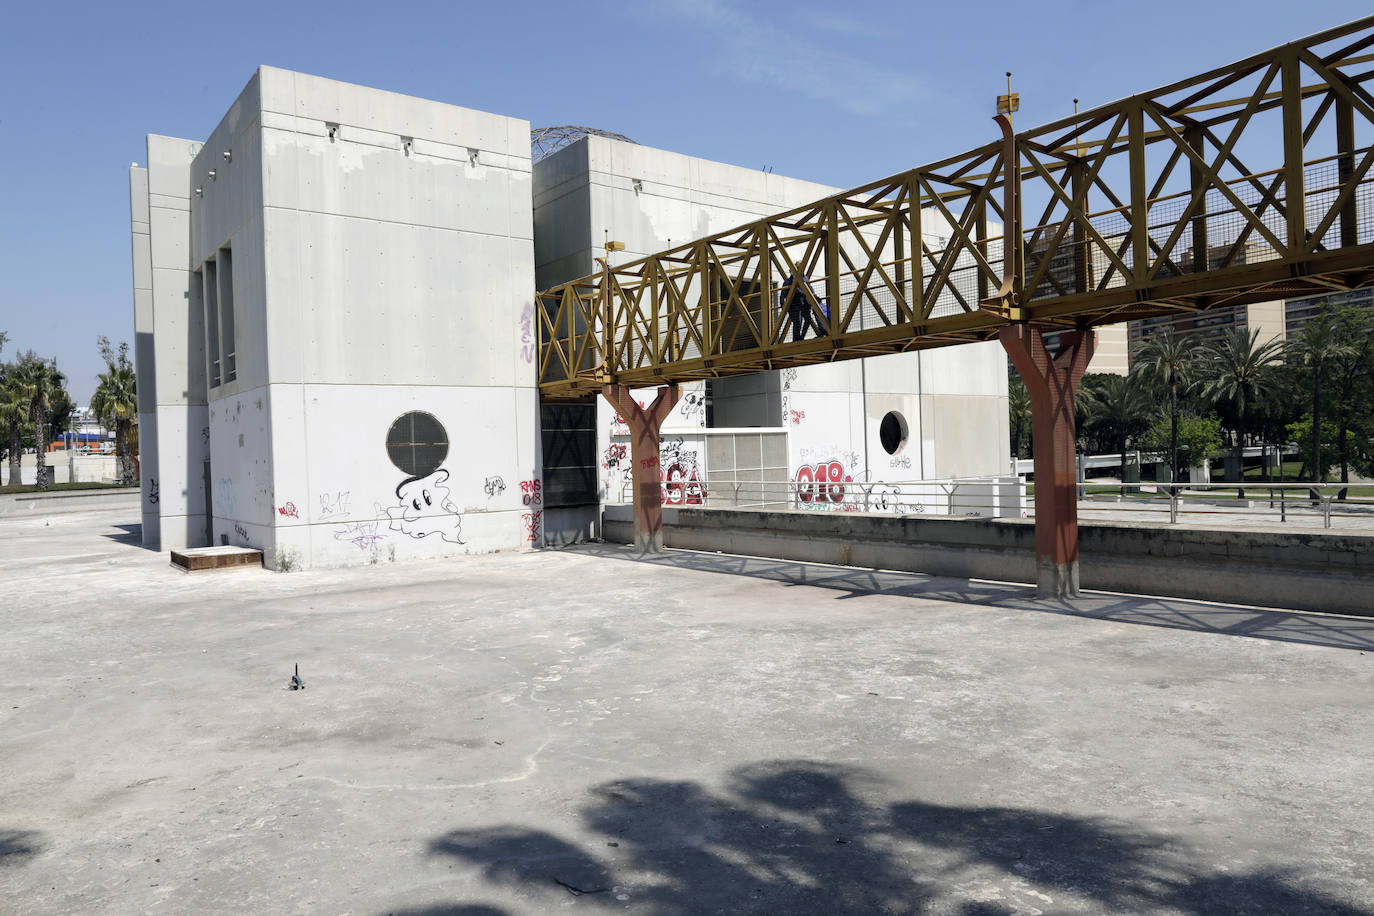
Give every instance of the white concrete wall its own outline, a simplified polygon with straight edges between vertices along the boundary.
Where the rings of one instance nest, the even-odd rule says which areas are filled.
[[[232,246],[239,378],[212,391],[209,427],[213,454],[214,538],[263,548],[269,564],[281,568],[353,564],[514,548],[540,542],[542,514],[537,403],[531,346],[533,256],[528,123],[513,119],[271,68],[261,68],[206,144],[195,174],[217,168],[213,186],[194,202],[194,257],[205,259],[226,243]],[[434,481],[416,483],[436,498],[413,518],[401,518],[407,474],[391,463],[384,442],[394,420],[411,410],[431,413],[443,424],[451,447]]]
[[[156,351],[154,340],[153,290],[149,212],[148,169],[133,165],[130,169],[131,255],[135,337],[134,344],[134,361],[137,384],[137,411],[140,463],[141,543],[146,547],[159,550],[161,531],[157,425]]]
[[[191,163],[202,145],[194,141],[154,135],[147,136],[148,217],[152,315],[152,342],[156,398],[152,428],[156,434],[156,450],[140,445],[141,456],[156,453],[155,474],[145,473],[146,503],[156,496],[159,519],[159,547],[164,550],[207,544],[206,492],[203,485],[204,465],[209,453],[203,320],[192,290],[189,250],[190,230]]]

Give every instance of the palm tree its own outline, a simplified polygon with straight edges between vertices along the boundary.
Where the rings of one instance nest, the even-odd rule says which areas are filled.
[[[1274,340],[1259,344],[1260,329],[1231,328],[1220,340],[1205,348],[1201,395],[1217,404],[1229,406],[1234,419],[1236,462],[1241,485],[1244,479],[1243,458],[1247,414],[1254,404],[1272,385],[1272,369],[1285,348],[1282,340]],[[1237,494],[1244,499],[1244,490],[1241,486]]]
[[[1140,351],[1133,367],[1133,371],[1164,385],[1169,394],[1170,440],[1170,482],[1177,481],[1179,477],[1178,457],[1179,393],[1186,390],[1192,385],[1202,350],[1195,341],[1186,336],[1179,336],[1173,327],[1167,326],[1147,339]]]
[[[28,403],[20,377],[18,363],[5,367],[4,379],[0,379],[0,426],[7,431],[7,448],[9,463],[8,482],[10,486],[17,486],[21,484],[22,427],[28,415]]]
[[[1312,459],[1311,482],[1321,482],[1321,437],[1323,374],[1328,365],[1350,354],[1353,348],[1341,340],[1335,323],[1324,313],[1318,317],[1306,322],[1298,336],[1285,346],[1286,352],[1295,363],[1311,367],[1312,373]]]
[[[56,396],[65,383],[65,376],[57,370],[55,362],[36,359],[24,363],[19,372],[20,382],[25,400],[28,406],[28,414],[34,423],[36,454],[36,489],[45,490],[49,487],[46,471],[46,457],[49,416]]]
[[[1019,458],[1021,442],[1031,420],[1032,409],[1029,392],[1023,380],[1018,376],[1014,376],[1009,380],[1008,401],[1012,432],[1012,446],[1013,458]]]
[[[1087,396],[1085,405],[1090,424],[1116,442],[1121,458],[1121,495],[1126,496],[1127,443],[1129,438],[1139,433],[1145,425],[1150,411],[1148,396],[1138,376],[1107,375]]]
[[[119,482],[127,486],[133,479],[132,463],[129,459],[129,435],[137,412],[136,379],[133,367],[128,358],[128,343],[122,343],[117,351],[113,350],[107,338],[102,335],[98,340],[101,354],[107,364],[107,371],[98,375],[99,383],[90,402],[90,410],[103,425],[114,430]]]

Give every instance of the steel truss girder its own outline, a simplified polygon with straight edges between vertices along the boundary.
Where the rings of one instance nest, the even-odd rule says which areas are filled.
[[[539,381],[545,398],[583,398],[607,384],[661,384],[994,339],[1002,326],[1021,321],[1071,329],[1374,283],[1374,94],[1374,16],[1139,95],[969,151],[538,293]],[[808,313],[823,334],[789,341],[789,314]],[[808,283],[785,285],[787,277],[805,277]]]

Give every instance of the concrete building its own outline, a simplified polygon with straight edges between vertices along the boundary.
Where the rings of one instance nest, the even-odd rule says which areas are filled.
[[[793,485],[808,509],[854,510],[859,489],[851,487],[845,499],[832,499],[847,481],[909,481],[1008,474],[1008,434],[1006,357],[999,343],[991,342],[718,379],[685,386],[683,399],[664,425],[662,465],[668,503],[698,503],[707,489],[714,505],[725,488],[741,488],[740,503],[752,489],[756,500],[772,503],[785,498],[787,488],[750,488],[752,480]],[[621,263],[834,194],[836,188],[592,135],[540,159],[534,166],[536,282],[540,289],[593,273],[606,236],[627,246],[614,260]],[[604,399],[598,401],[594,426],[597,437],[596,492],[549,491],[564,506],[627,499],[627,430]],[[654,389],[642,389],[636,399],[652,400]]]
[[[273,568],[354,564],[573,541],[597,534],[602,500],[617,500],[624,466],[616,457],[618,421],[608,405],[540,405],[536,388],[534,291],[589,273],[608,229],[633,258],[826,196],[837,189],[593,135],[531,165],[528,122],[272,68],[260,68],[205,142],[149,135],[146,166],[130,172],[144,542],[160,549],[225,544],[260,547]],[[664,430],[668,502],[698,502],[706,487],[748,481],[799,490],[810,509],[855,510],[856,482],[1004,475],[1008,471],[1006,377],[1001,346],[987,343],[694,383]]]
[[[1180,315],[1169,315],[1133,321],[1129,325],[1129,344],[1132,355],[1156,332],[1166,327],[1172,327],[1177,333],[1195,333],[1200,342],[1215,341],[1234,328],[1260,332],[1258,342],[1262,344],[1274,340],[1283,340],[1285,336],[1285,302],[1280,300],[1237,306],[1228,306]]]
[[[149,135],[147,167],[130,170],[145,544],[163,549],[221,543],[257,546],[276,569],[515,548],[539,539],[542,488],[533,354],[521,343],[531,324],[533,269],[528,122],[266,67],[259,69],[205,143]]]

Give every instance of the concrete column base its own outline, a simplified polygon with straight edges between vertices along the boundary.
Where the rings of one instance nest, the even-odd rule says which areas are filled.
[[[663,535],[661,529],[653,532],[635,531],[635,548],[641,553],[658,553],[664,551]]]
[[[1079,572],[1079,564],[1076,559],[1066,563],[1058,564],[1051,561],[1041,561],[1037,568],[1037,598],[1048,599],[1059,599],[1076,598],[1080,597]]]

